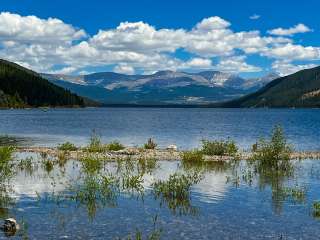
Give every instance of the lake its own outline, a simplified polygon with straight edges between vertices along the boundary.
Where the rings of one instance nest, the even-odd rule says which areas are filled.
[[[153,159],[141,159],[134,161],[130,158],[122,160],[112,161],[89,154],[78,159],[68,159],[65,152],[55,157],[44,154],[22,152],[16,153],[10,161],[0,161],[0,222],[9,217],[14,217],[20,225],[20,230],[16,233],[6,234],[0,231],[0,239],[195,239],[319,239],[320,229],[320,159],[312,159],[285,161],[275,168],[267,167],[259,161],[245,161],[241,160],[214,162],[157,161]],[[199,146],[201,139],[234,139],[241,148],[248,149],[259,137],[268,136],[275,125],[281,125],[290,143],[297,150],[320,150],[320,111],[316,109],[182,109],[151,108],[84,108],[86,109],[10,110],[0,110],[0,135],[6,134],[19,140],[19,144],[31,146],[55,146],[68,140],[80,146],[87,145],[93,130],[100,134],[105,143],[116,139],[128,146],[141,146],[151,136],[162,148],[174,143],[181,149],[191,149]]]
[[[286,177],[276,175],[268,176],[268,180],[262,175],[254,175],[251,179],[244,171],[246,163],[242,162],[236,167],[223,163],[210,164],[200,169],[199,166],[185,165],[175,161],[162,161],[144,168],[141,162],[122,161],[116,162],[107,161],[98,167],[90,168],[85,161],[70,160],[64,161],[34,154],[18,154],[15,161],[17,173],[7,178],[7,184],[1,181],[0,219],[10,216],[16,218],[21,226],[20,231],[10,239],[126,239],[130,235],[134,240],[140,233],[143,239],[189,239],[318,239],[320,232],[320,221],[312,206],[314,202],[319,200],[320,184],[320,160],[293,161],[294,174]],[[166,195],[163,187],[158,195],[154,183],[165,183],[173,176],[192,176],[199,173],[199,180],[191,181],[190,192],[183,195]],[[139,176],[140,182],[133,184],[123,184],[129,176]],[[295,195],[285,189],[290,186],[302,195]],[[4,234],[0,232],[0,239],[7,239]],[[53,165],[49,167],[46,161],[52,161]],[[32,156],[32,165],[28,163]],[[121,183],[117,185],[118,176]]]
[[[228,137],[234,139],[241,148],[248,148],[260,137],[267,136],[275,124],[279,124],[283,127],[289,140],[297,150],[320,150],[320,109],[208,109],[196,108],[190,109],[180,108],[85,108],[83,109],[50,109],[46,111],[37,109],[27,110],[0,110],[0,134],[6,134],[18,137],[28,138],[24,144],[44,146],[53,146],[68,140],[80,145],[86,145],[93,130],[100,134],[104,141],[118,140],[124,144],[132,146],[141,145],[150,137],[154,138],[161,148],[171,144],[175,144],[182,149],[188,149],[197,147],[202,139],[224,139]]]

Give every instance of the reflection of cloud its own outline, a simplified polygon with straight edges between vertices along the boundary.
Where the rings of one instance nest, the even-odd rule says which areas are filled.
[[[194,186],[193,190],[198,196],[201,201],[210,203],[211,202],[216,202],[222,199],[225,195],[227,191],[226,178],[227,175],[225,173],[221,173],[209,172],[211,173],[206,173],[203,180],[198,184]]]

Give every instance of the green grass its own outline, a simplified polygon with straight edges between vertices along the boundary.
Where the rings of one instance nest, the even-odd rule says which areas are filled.
[[[147,142],[147,143],[144,144],[144,149],[156,149],[157,145],[153,139],[151,138],[149,138]]]
[[[125,149],[124,145],[123,145],[119,142],[118,141],[114,141],[110,143],[105,146],[105,149],[108,151],[117,151]]]
[[[90,174],[98,173],[102,168],[103,166],[103,161],[99,157],[92,155],[87,155],[80,159],[80,160],[82,164],[82,168],[85,173]]]
[[[202,147],[201,152],[202,150],[203,154],[211,156],[222,156],[226,155],[231,156],[235,156],[238,151],[238,148],[233,140],[227,139],[229,140],[224,141],[224,140],[217,141],[217,140],[212,141],[206,140],[202,140]]]
[[[161,200],[161,204],[166,203],[168,207],[172,212],[174,214],[178,213],[181,214],[195,214],[196,210],[191,204],[191,195],[190,190],[192,185],[197,183],[201,180],[201,176],[199,174],[187,175],[180,174],[174,173],[176,174],[170,175],[169,179],[164,181],[160,180],[154,183],[153,184],[153,188],[154,194],[156,198]]]
[[[312,206],[313,210],[312,215],[313,213],[313,217],[318,218],[320,218],[320,201],[315,201]]]
[[[63,151],[76,151],[78,149],[73,143],[69,142],[65,142],[65,143],[58,145],[57,149]]]
[[[106,150],[106,148],[104,144],[102,144],[101,139],[101,138],[94,130],[91,135],[89,144],[86,148],[86,151],[91,152],[105,152]]]
[[[8,162],[12,159],[14,151],[15,151],[15,148],[11,146],[2,146],[4,147],[0,147],[0,164],[4,164]]]
[[[198,150],[193,150],[189,151],[185,151],[181,153],[181,158],[183,162],[200,162],[204,161],[204,159],[203,152]]]

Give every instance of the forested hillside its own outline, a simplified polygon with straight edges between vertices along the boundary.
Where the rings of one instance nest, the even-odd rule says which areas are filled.
[[[18,65],[4,60],[0,60],[0,108],[7,108],[30,107],[37,107],[46,106],[50,107],[65,106],[86,106],[86,100],[61,87],[57,86],[42,78],[41,76],[34,72]]]
[[[315,67],[317,68],[303,70],[291,75],[274,80],[258,91],[254,93],[226,103],[219,105],[225,107],[296,107],[300,108],[305,107],[305,108],[316,107],[316,108],[320,107],[320,67]]]

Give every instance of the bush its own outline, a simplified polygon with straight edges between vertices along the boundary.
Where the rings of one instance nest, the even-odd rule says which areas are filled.
[[[90,138],[90,142],[87,148],[85,149],[89,152],[103,152],[107,149],[106,148],[103,144],[102,145],[101,138],[95,131],[93,131],[91,136]]]
[[[292,149],[291,148],[288,144],[283,132],[282,128],[280,126],[276,126],[273,130],[273,132],[270,140],[261,139],[257,142],[255,148],[254,146],[253,158],[254,160],[258,160],[262,162],[262,164],[266,164],[271,166],[275,166],[276,164],[275,163],[279,161],[285,160],[289,160],[290,158],[290,154],[292,153]]]
[[[222,141],[224,140],[218,141],[214,141],[202,140],[202,150],[203,154],[213,156],[215,155],[220,156],[226,155],[233,156],[238,152],[238,149],[234,141],[228,139],[227,141]]]
[[[58,150],[65,151],[76,151],[77,149],[77,148],[74,144],[69,142],[64,142],[66,143],[60,144],[58,146]]]
[[[114,141],[106,145],[106,150],[111,151],[116,151],[123,150],[125,148],[121,143],[117,141]]]
[[[181,157],[183,162],[199,162],[204,160],[202,151],[196,150],[192,150],[190,151],[184,151],[181,155]]]
[[[147,149],[154,149],[158,146],[157,145],[152,138],[149,138],[146,144],[144,144],[144,148]]]

